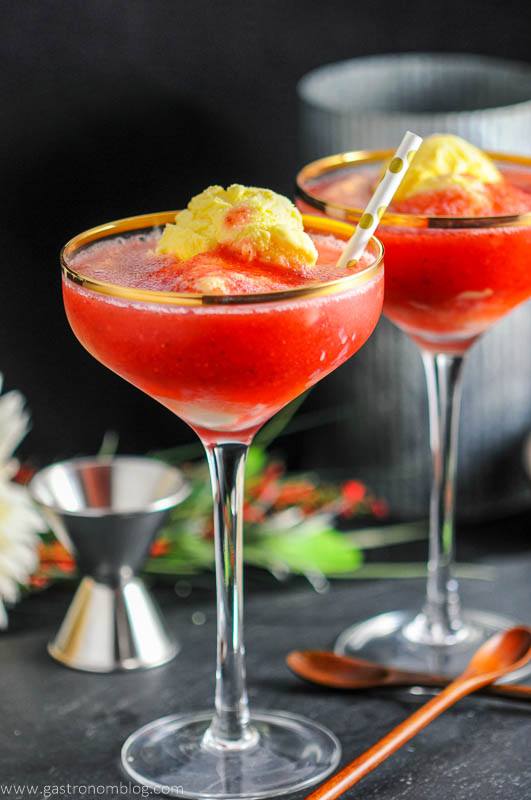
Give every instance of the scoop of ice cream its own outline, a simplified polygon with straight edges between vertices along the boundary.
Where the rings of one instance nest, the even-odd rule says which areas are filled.
[[[177,214],[174,224],[167,224],[157,247],[157,253],[174,255],[183,260],[188,260],[198,255],[212,250],[221,245],[247,260],[259,259],[285,266],[313,266],[317,260],[317,251],[310,236],[305,233],[301,214],[287,198],[270,190],[234,184],[226,189],[219,186],[211,186],[191,199],[186,210]]]
[[[259,276],[249,275],[242,271],[228,270],[222,273],[209,269],[197,269],[192,267],[189,271],[180,276],[178,283],[178,291],[215,295],[238,295],[267,293],[290,287],[281,286],[274,278],[263,275]]]
[[[502,180],[501,174],[489,157],[476,147],[458,136],[446,134],[435,134],[425,139],[414,157],[394,198],[395,202],[401,202],[421,193],[428,192],[446,191],[454,186],[459,188],[462,193],[471,194],[471,203],[482,205],[483,185],[497,183]]]
[[[494,184],[485,184],[476,178],[464,175],[434,177],[426,180],[422,191],[414,194],[395,204],[395,209],[403,213],[423,214],[436,216],[440,215],[459,216],[486,216],[492,213],[492,199],[491,188]]]

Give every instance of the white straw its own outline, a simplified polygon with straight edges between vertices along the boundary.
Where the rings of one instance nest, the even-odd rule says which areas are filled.
[[[388,165],[385,173],[368,203],[359,221],[354,233],[346,245],[337,263],[337,267],[344,268],[351,262],[359,260],[406,173],[412,158],[419,148],[422,142],[422,138],[408,130]]]

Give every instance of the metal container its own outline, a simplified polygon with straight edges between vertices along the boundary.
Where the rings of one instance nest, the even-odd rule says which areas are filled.
[[[350,150],[392,148],[399,142],[406,128],[425,136],[438,131],[456,133],[485,149],[531,154],[531,65],[483,57],[454,54],[403,54],[354,59],[318,68],[299,81],[301,165],[324,155]],[[388,500],[392,513],[403,518],[427,515],[430,473],[426,389],[418,351],[406,336],[384,319],[363,351],[316,389],[319,406],[352,405],[350,419],[318,432],[303,454],[306,465],[341,467],[361,477]],[[531,504],[531,492],[522,467],[522,445],[531,426],[531,304],[527,303],[503,319],[471,350],[466,367],[460,442],[458,516],[476,519],[520,509]]]
[[[156,603],[138,574],[148,555],[150,546],[171,509],[184,500],[190,489],[178,470],[157,460],[143,457],[118,456],[110,458],[80,458],[53,464],[38,472],[29,485],[30,493],[60,541],[75,557],[82,578],[73,600],[58,632],[47,648],[51,656],[70,668],[94,672],[155,668],[176,656],[178,645],[167,628]]]

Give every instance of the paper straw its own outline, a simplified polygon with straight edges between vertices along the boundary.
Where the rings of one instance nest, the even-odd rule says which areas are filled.
[[[359,221],[354,233],[346,245],[337,263],[338,268],[345,268],[350,262],[359,260],[406,173],[409,167],[410,162],[422,143],[422,138],[408,130],[388,165],[384,175],[378,185],[367,205]]]

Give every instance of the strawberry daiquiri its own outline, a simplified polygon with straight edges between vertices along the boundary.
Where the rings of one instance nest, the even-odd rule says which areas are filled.
[[[176,413],[197,432],[205,446],[213,488],[218,619],[215,711],[180,714],[154,721],[130,736],[122,750],[122,765],[131,779],[160,793],[176,793],[195,798],[266,798],[305,789],[332,771],[339,761],[340,747],[334,735],[317,723],[291,713],[248,710],[243,642],[242,517],[244,467],[247,450],[254,434],[273,414],[347,360],[364,344],[378,322],[383,302],[382,246],[373,238],[361,262],[339,270],[335,263],[353,230],[350,226],[320,217],[303,218],[289,200],[268,190],[233,185],[227,189],[213,186],[193,198],[184,212],[147,215],[104,225],[73,238],[62,252],[64,304],[69,321],[78,339],[96,359]]]
[[[348,232],[332,233],[309,229],[309,239],[316,246],[318,262],[310,268],[296,265],[279,266],[254,258],[248,261],[222,248],[182,261],[156,252],[161,232],[142,233],[104,240],[84,249],[69,264],[80,275],[131,288],[176,293],[202,293],[222,300],[226,295],[252,300],[252,294],[271,295],[268,302],[209,303],[196,306],[133,302],[89,291],[66,279],[63,284],[65,306],[70,323],[79,340],[97,359],[178,414],[204,437],[248,440],[265,421],[286,404],[344,362],[364,344],[379,319],[383,298],[383,277],[381,273],[331,294],[306,297],[303,291],[323,282],[345,279],[355,274],[334,267]],[[368,267],[375,257],[372,249],[361,268]],[[289,295],[282,301],[275,300],[275,294],[284,291]]]
[[[407,173],[379,230],[386,252],[386,280],[384,313],[422,346],[436,351],[462,353],[494,322],[529,297],[529,254],[531,246],[531,226],[511,224],[515,216],[531,213],[531,167],[517,166],[509,162],[496,166],[488,157],[464,141],[452,136],[432,136],[425,141]],[[304,195],[298,201],[299,207],[308,213],[317,213],[311,198],[326,204],[330,215],[339,207],[364,208],[379,176],[378,165],[353,163],[342,169],[337,169],[304,184]],[[467,225],[466,218],[477,220]]]
[[[511,310],[531,297],[531,159],[496,154],[491,157],[462,139],[451,135],[433,135],[424,140],[378,229],[386,254],[385,314],[420,346],[428,387],[433,475],[430,511],[430,550],[426,601],[421,612],[398,611],[380,615],[346,630],[336,643],[337,650],[415,670],[431,670],[452,675],[461,672],[476,647],[494,632],[511,625],[511,620],[481,611],[461,610],[456,580],[453,575],[455,470],[463,357],[480,335]],[[357,222],[389,156],[381,152],[356,152],[327,157],[304,167],[297,179],[297,206],[302,210]]]

